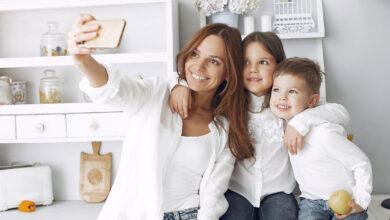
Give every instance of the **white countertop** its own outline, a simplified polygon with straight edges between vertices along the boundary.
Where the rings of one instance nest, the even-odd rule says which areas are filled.
[[[35,212],[27,213],[21,212],[15,209],[8,210],[4,212],[0,212],[0,219],[3,220],[55,220],[95,220],[97,217],[104,203],[92,204],[87,203],[81,200],[76,200],[74,201],[54,201],[54,203],[48,206],[38,206]]]
[[[76,200],[74,201],[54,201],[53,205],[45,206],[38,206],[35,212],[29,213],[25,213],[21,212],[16,209],[8,210],[4,212],[0,212],[0,219],[3,220],[26,220],[24,219],[33,220],[92,220],[96,219],[104,203],[90,204],[80,200]],[[369,216],[368,220],[390,220],[390,210],[386,209],[381,206],[381,202],[385,199],[390,198],[390,194],[384,194],[378,195],[372,195],[372,200],[369,207],[368,212]]]

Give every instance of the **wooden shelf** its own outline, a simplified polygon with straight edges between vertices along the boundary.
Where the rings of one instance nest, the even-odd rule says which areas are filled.
[[[50,0],[33,0],[35,1],[27,0],[2,0],[0,3],[0,11],[8,11],[31,10],[47,9],[62,8],[82,7],[105,6],[120,5],[131,4],[135,4],[156,3],[165,3],[171,0],[112,0],[108,1],[104,0],[54,0],[56,1]]]
[[[0,219],[9,220],[26,220],[24,219],[33,220],[88,220],[95,220],[98,216],[102,207],[103,207],[103,203],[94,204],[90,204],[80,200],[76,200],[74,201],[54,201],[53,205],[45,206],[38,206],[35,212],[27,213],[21,212],[15,209],[10,210],[0,213]]]
[[[60,103],[56,104],[36,104],[14,105],[0,105],[0,115],[13,115],[36,114],[52,114],[73,113],[85,113],[108,112],[121,112],[121,109],[111,107],[106,105],[93,103]]]
[[[9,58],[0,58],[0,68],[9,68],[32,67],[39,67],[46,66],[44,67],[57,66],[73,66],[74,64],[71,56],[56,56],[52,57],[31,57]],[[106,63],[140,63],[163,62],[167,62],[168,58],[167,53],[163,52],[156,52],[154,53],[135,53],[113,54],[107,54],[93,55],[99,62]]]

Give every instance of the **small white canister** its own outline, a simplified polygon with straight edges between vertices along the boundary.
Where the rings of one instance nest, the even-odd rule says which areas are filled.
[[[41,78],[40,81],[39,91],[40,101],[41,104],[62,103],[62,88],[60,80],[55,74],[55,70],[51,69],[47,69],[43,71],[45,76]]]
[[[13,81],[12,84],[12,90],[13,100],[14,104],[26,104],[27,102],[27,89],[26,91],[27,85],[26,81]]]
[[[0,79],[0,105],[8,105],[12,104],[12,93],[11,86],[12,80],[10,77],[6,76],[1,76]]]
[[[261,31],[264,32],[271,32],[272,30],[272,19],[270,15],[265,15],[261,16]]]

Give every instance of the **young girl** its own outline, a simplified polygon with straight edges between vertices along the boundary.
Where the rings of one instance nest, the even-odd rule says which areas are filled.
[[[333,104],[328,104],[317,107],[296,116],[289,123],[284,134],[284,126],[282,121],[274,115],[265,105],[268,101],[273,81],[273,73],[278,63],[285,59],[285,53],[280,39],[273,32],[254,32],[246,37],[242,43],[244,54],[245,65],[243,70],[244,84],[247,94],[243,99],[247,99],[248,107],[248,127],[252,143],[255,149],[255,157],[237,161],[230,181],[229,188],[225,195],[229,203],[229,209],[221,219],[227,220],[275,219],[292,220],[297,218],[297,203],[292,193],[295,186],[295,182],[288,156],[288,152],[283,143],[283,138],[290,148],[292,153],[295,153],[294,143],[302,143],[300,134],[305,135],[311,125],[321,123],[327,120],[336,123],[346,123],[349,119],[348,113],[341,105]],[[171,109],[186,114],[186,99],[187,89],[177,85],[173,90],[171,96]]]

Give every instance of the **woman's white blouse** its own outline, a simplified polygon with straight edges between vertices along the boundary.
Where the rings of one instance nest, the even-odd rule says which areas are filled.
[[[209,133],[205,135],[194,137],[188,137],[182,136],[180,139],[179,145],[168,167],[163,189],[163,208],[164,212],[177,211],[197,207],[199,207],[199,188],[202,177],[206,169],[211,157],[213,147],[210,141],[211,135]]]
[[[244,196],[254,207],[260,207],[260,203],[263,198],[268,195],[279,192],[291,193],[294,189],[295,185],[295,181],[289,158],[287,149],[283,142],[284,128],[283,121],[274,115],[269,108],[261,110],[264,100],[264,96],[260,97],[250,94],[250,100],[248,116],[248,127],[253,146],[254,146],[256,159],[247,159],[240,162],[237,161],[229,185],[229,189]],[[307,133],[311,125],[321,124],[328,120],[337,123],[347,123],[349,119],[349,115],[343,106],[336,104],[325,104],[318,107],[307,110],[295,116],[289,123],[303,135]]]
[[[85,77],[80,83],[80,87],[94,102],[107,104],[122,108],[129,118],[127,134],[124,140],[118,172],[110,193],[98,218],[100,220],[154,220],[163,219],[163,183],[166,177],[167,169],[178,146],[182,131],[182,121],[179,115],[171,113],[168,100],[169,96],[168,83],[158,78],[151,78],[143,80],[133,80],[120,74],[110,67],[106,66],[109,78],[107,84],[98,88],[92,88]],[[234,165],[235,160],[227,146],[227,132],[228,124],[225,118],[217,117],[216,120],[222,121],[222,126],[215,127],[214,123],[210,123],[209,127],[211,135],[210,142],[213,146],[211,158],[208,163],[200,184],[199,196],[200,200],[200,208],[198,212],[198,219],[217,219],[227,210],[228,204],[224,196]]]

